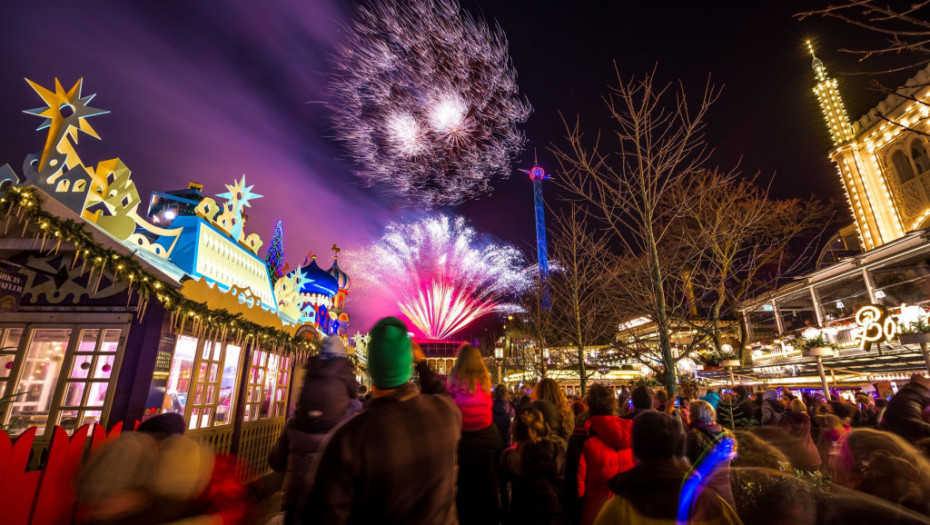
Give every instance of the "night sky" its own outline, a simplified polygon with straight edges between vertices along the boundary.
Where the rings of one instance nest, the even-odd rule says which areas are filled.
[[[45,134],[33,131],[42,120],[21,112],[41,102],[23,80],[24,76],[49,87],[56,76],[68,87],[84,76],[84,94],[98,93],[92,105],[112,111],[90,121],[104,140],[82,136],[77,148],[86,164],[118,156],[130,167],[144,203],[153,190],[181,189],[190,181],[204,183],[207,194],[217,194],[242,173],[264,198],[254,201],[246,231],[259,233],[268,242],[277,218],[285,220],[285,251],[292,268],[311,250],[328,266],[333,241],[350,250],[376,238],[386,221],[416,216],[416,210],[402,208],[373,189],[360,187],[327,126],[326,85],[332,68],[328,58],[354,2],[330,0],[90,1],[6,0],[0,11],[0,164],[8,162],[19,172],[24,156],[41,148]],[[472,13],[498,22],[507,35],[521,87],[535,109],[525,128],[528,149],[514,162],[514,168],[529,168],[535,148],[542,164],[559,177],[549,146],[564,144],[559,110],[571,118],[579,113],[590,131],[607,124],[601,97],[614,80],[613,59],[625,77],[645,73],[657,63],[660,79],[680,80],[698,97],[708,74],[726,88],[709,116],[707,139],[717,149],[712,162],[728,168],[738,163],[746,174],[759,171],[778,197],[815,197],[845,205],[839,180],[827,159],[829,135],[812,92],[813,79],[803,39],[813,37],[830,72],[840,78],[840,88],[852,118],[858,118],[882,98],[863,77],[842,74],[862,68],[835,49],[862,41],[863,35],[844,25],[819,19],[798,21],[791,16],[811,4],[793,1],[737,2],[728,10],[707,2],[626,2],[618,0],[467,0],[462,3]],[[511,179],[498,183],[493,194],[458,207],[479,230],[521,248],[533,259],[535,236],[531,185],[525,175],[515,171]],[[351,294],[348,303],[354,329],[364,329],[384,307],[353,303]],[[548,185],[547,199],[556,197],[556,188]]]

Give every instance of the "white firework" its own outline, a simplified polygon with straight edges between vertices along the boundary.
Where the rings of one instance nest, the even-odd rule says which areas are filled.
[[[507,296],[526,290],[531,284],[529,268],[524,267],[522,254],[512,246],[489,243],[481,245],[475,232],[462,217],[435,216],[410,224],[389,224],[384,235],[373,245],[358,253],[351,254],[345,259],[353,262],[349,270],[354,283],[387,289],[395,298],[400,309],[427,337],[441,339],[448,337],[483,315],[507,307],[501,300]]]
[[[511,159],[523,148],[524,138],[517,125],[526,121],[532,108],[519,92],[503,31],[465,13],[456,0],[384,0],[360,6],[347,30],[348,40],[336,50],[337,73],[330,85],[334,96],[333,119],[335,133],[356,162],[358,174],[367,184],[381,186],[390,194],[430,207],[456,204],[490,190],[492,180],[509,176]]]

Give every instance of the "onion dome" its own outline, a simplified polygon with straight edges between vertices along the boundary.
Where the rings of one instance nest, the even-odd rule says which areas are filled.
[[[332,275],[318,266],[316,262],[316,257],[314,256],[309,265],[303,267],[298,270],[301,274],[303,282],[300,291],[301,294],[319,294],[332,297],[338,293],[339,285],[336,278]]]
[[[338,267],[338,264],[335,258],[331,267],[327,272],[336,279],[339,289],[344,290],[348,290],[350,286],[350,281],[349,276]]]

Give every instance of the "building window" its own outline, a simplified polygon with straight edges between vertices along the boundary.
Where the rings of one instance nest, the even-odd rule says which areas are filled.
[[[891,160],[900,182],[905,183],[914,178],[915,174],[911,165],[910,160],[906,154],[902,150],[898,150],[891,154]]]
[[[6,328],[0,330],[0,397],[4,396],[10,379],[16,356],[20,340],[24,330],[23,328]]]
[[[97,329],[84,329],[81,333],[78,345],[69,362],[64,394],[57,417],[57,424],[70,433],[84,424],[101,423],[103,410],[105,406],[118,348],[121,331],[116,329],[101,330]]]
[[[910,146],[911,155],[917,174],[922,174],[930,168],[930,158],[928,158],[927,152],[923,144],[919,140],[912,142],[911,147]]]
[[[5,424],[8,434],[17,435],[31,427],[37,427],[37,435],[44,435],[50,424],[61,426],[70,433],[81,426],[93,423],[104,424],[119,367],[120,351],[124,328],[115,326],[109,328],[98,326],[92,327],[64,327],[44,328],[0,327],[0,393],[10,398],[8,404],[0,407],[0,423]]]
[[[290,377],[290,364],[293,358],[287,357],[282,357],[272,353],[256,349],[252,354],[251,366],[246,394],[246,407],[244,421],[253,421],[273,417],[280,417],[285,416],[288,385]],[[281,370],[286,373],[280,375]]]
[[[181,414],[187,418],[188,428],[192,430],[228,424],[232,422],[235,408],[235,396],[238,370],[240,362],[241,350],[239,346],[223,343],[219,341],[201,341],[195,338],[183,335],[178,337],[166,387],[163,411]]]

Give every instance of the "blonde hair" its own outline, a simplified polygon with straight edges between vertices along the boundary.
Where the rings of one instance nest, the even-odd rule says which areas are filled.
[[[689,408],[690,418],[693,423],[704,424],[712,424],[716,423],[716,412],[711,404],[702,400],[695,400],[690,403]]]
[[[807,412],[807,407],[801,399],[796,398],[791,401],[789,405],[789,409],[793,412]]]
[[[486,392],[490,392],[490,375],[479,349],[469,344],[463,344],[458,348],[456,359],[447,381],[449,388],[452,392],[464,391],[474,395],[479,385]]]
[[[533,396],[534,400],[542,400],[552,402],[558,409],[561,417],[562,435],[570,435],[574,430],[574,413],[568,400],[558,383],[550,378],[543,378],[538,383],[533,392]]]

